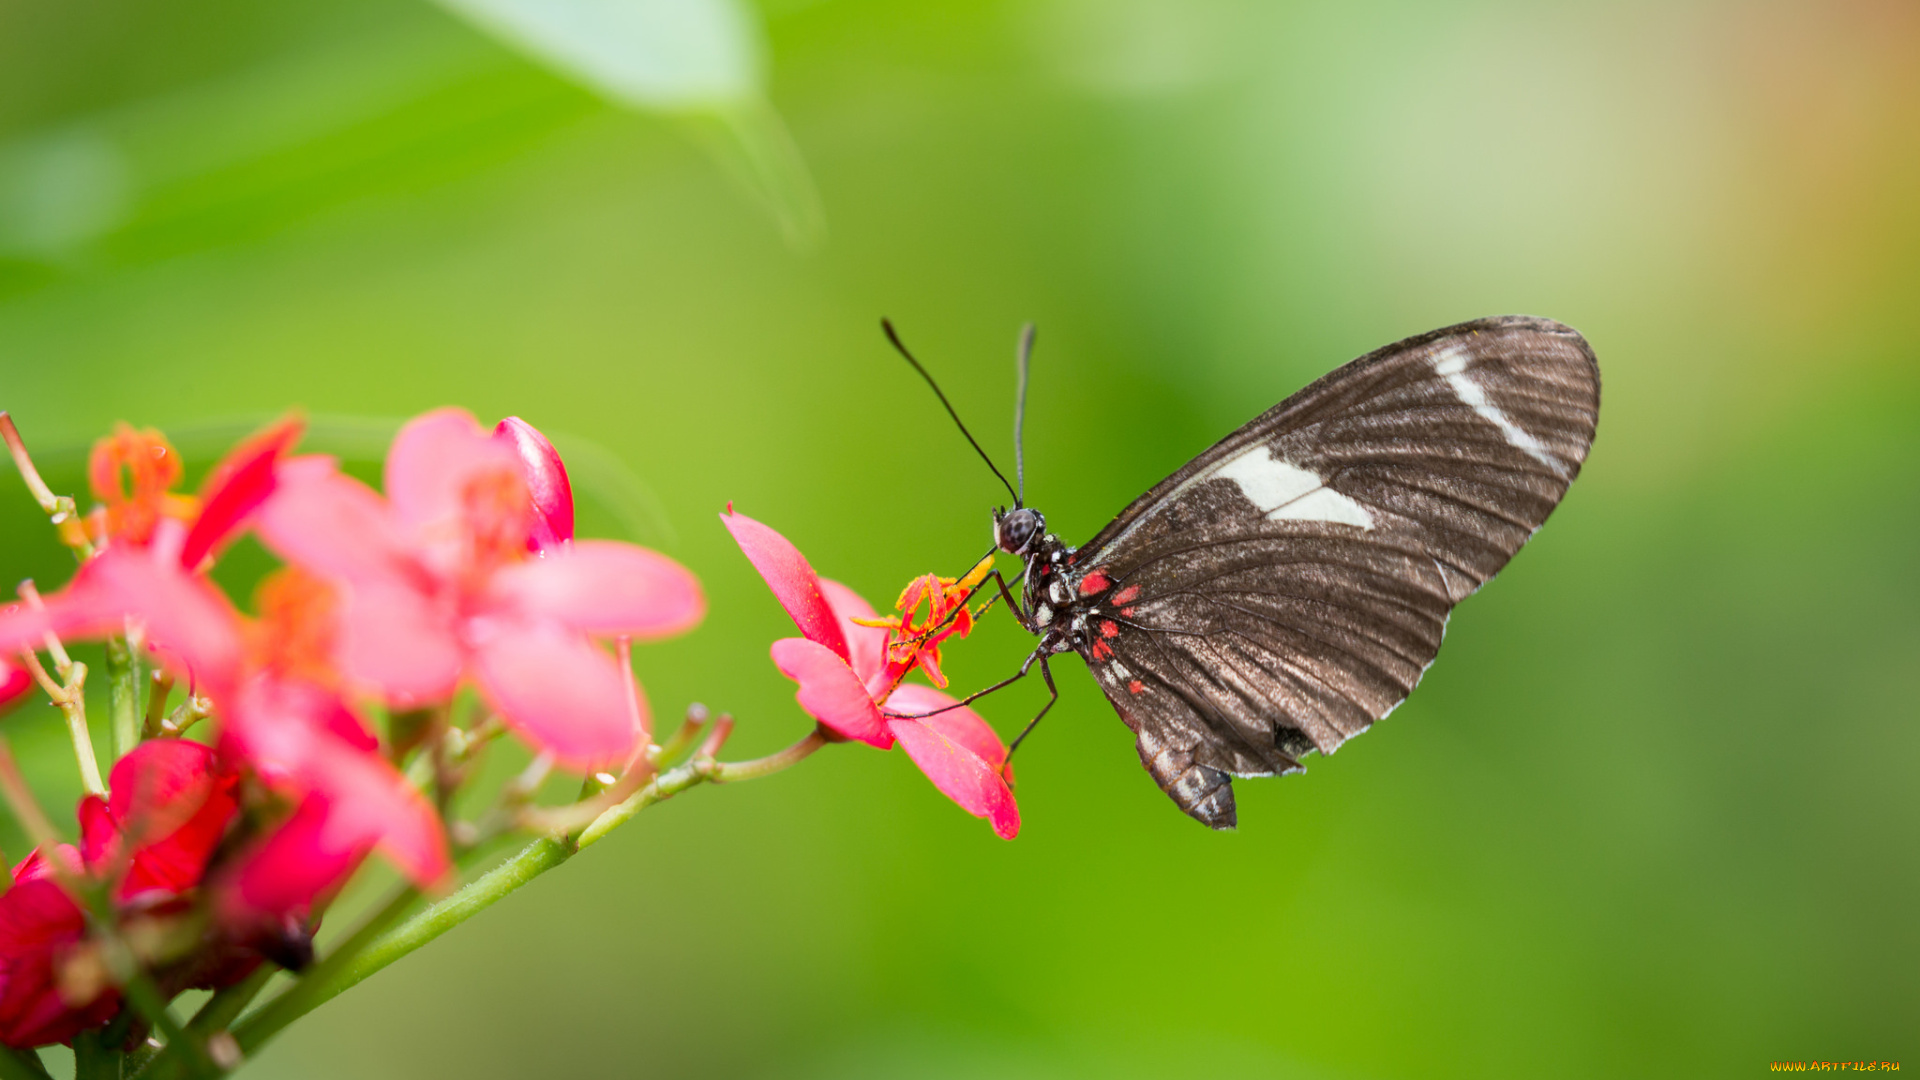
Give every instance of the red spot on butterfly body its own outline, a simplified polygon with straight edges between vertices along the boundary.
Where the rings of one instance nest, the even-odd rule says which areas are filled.
[[[1131,619],[1135,614],[1138,608],[1132,607],[1128,607],[1121,609],[1120,614],[1122,617]]]
[[[1130,681],[1127,685],[1128,690],[1135,695],[1143,692],[1144,686],[1141,680],[1136,679]]]
[[[1104,661],[1110,659],[1114,653],[1104,640],[1095,639],[1089,651],[1093,658],[1098,661]]]
[[[1103,620],[1100,624],[1099,629],[1102,636],[1109,639],[1117,637],[1119,633],[1119,628],[1117,624],[1110,620]]]
[[[1126,605],[1131,603],[1139,596],[1140,588],[1137,584],[1130,585],[1114,595],[1111,599],[1111,603],[1118,605]]]
[[[1091,596],[1105,591],[1112,585],[1110,580],[1102,570],[1094,570],[1081,580],[1079,584],[1079,592],[1081,596]]]

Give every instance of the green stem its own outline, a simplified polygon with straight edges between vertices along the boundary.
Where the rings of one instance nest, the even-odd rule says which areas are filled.
[[[262,990],[277,972],[277,967],[264,963],[245,979],[215,993],[192,1018],[188,1025],[189,1032],[203,1038],[217,1031],[225,1030]]]
[[[163,1035],[167,1050],[178,1056],[183,1056],[190,1075],[198,1077],[218,1077],[221,1071],[208,1055],[204,1038],[190,1033],[177,1022],[168,1009],[166,1000],[153,983],[143,972],[126,979],[122,988],[125,998],[148,1024]]]
[[[63,688],[63,699],[58,704],[68,726],[84,789],[91,794],[105,796],[106,789],[95,753],[86,714],[84,686],[88,670],[84,663],[73,662]]]
[[[290,1023],[407,954],[414,951],[572,855],[570,847],[544,837],[489,872],[363,948],[342,947],[300,980],[293,989],[244,1017],[232,1030],[243,1052],[250,1054]],[[348,946],[385,929],[388,919],[370,921]],[[391,904],[388,911],[398,914]]]
[[[106,643],[106,660],[109,683],[109,714],[112,754],[116,761],[136,747],[141,737],[142,715],[140,696],[142,668],[138,643],[129,636],[109,638]]]
[[[203,1044],[211,1036],[226,1029],[246,1006],[255,998],[280,969],[264,963],[246,978],[217,992],[203,1004],[186,1026],[188,1037]],[[179,1054],[163,1050],[138,1052],[130,1056],[128,1074],[141,1080],[159,1080],[164,1077],[180,1077],[184,1064]]]
[[[301,976],[298,982],[286,992],[241,1019],[232,1029],[243,1053],[250,1053],[287,1024],[322,1004],[359,979],[355,978],[340,985],[343,976],[356,962],[411,905],[419,895],[417,889],[407,888],[396,893],[387,904],[365,920],[349,938]]]
[[[415,895],[411,889],[403,893],[285,993],[241,1018],[231,1029],[243,1054],[251,1055],[287,1025],[403,957],[412,953],[568,859],[646,807],[701,783],[746,780],[768,775],[796,764],[827,743],[824,731],[819,729],[777,754],[746,762],[722,763],[702,757],[661,775],[639,793],[602,814],[578,836],[542,837],[445,899],[435,903],[391,931],[381,933]],[[169,1080],[173,1074],[151,1070],[152,1080]]]
[[[72,1043],[75,1067],[75,1080],[120,1080],[123,1056],[111,1048],[105,1046],[98,1031],[90,1031],[77,1034]]]
[[[782,751],[759,759],[734,763],[720,763],[707,758],[699,758],[666,772],[633,796],[603,813],[581,832],[576,845],[579,850],[588,847],[647,807],[703,782],[734,782],[770,775],[797,763],[828,743],[825,734],[817,727],[814,732]]]
[[[141,733],[143,740],[158,737],[163,733],[162,724],[166,703],[170,695],[174,681],[172,676],[164,670],[156,670],[153,674],[147,700],[146,710]]]
[[[10,1047],[0,1046],[0,1080],[50,1080],[49,1075],[35,1053],[30,1050],[17,1050]]]

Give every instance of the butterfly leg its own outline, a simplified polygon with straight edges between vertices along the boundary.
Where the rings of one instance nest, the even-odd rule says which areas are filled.
[[[1038,632],[1032,624],[1030,616],[1014,597],[1007,583],[999,570],[995,569],[987,577],[996,584],[998,591],[998,598],[1003,600],[1022,628],[1030,632]],[[1021,576],[1026,575],[1024,570]]]
[[[1051,708],[1057,702],[1059,695],[1044,652],[1038,650],[1030,656],[1027,665],[1023,665],[1022,674],[1037,657],[1042,675],[1050,694],[1049,700],[1013,741],[1008,750],[1008,760]]]
[[[911,714],[897,713],[883,709],[881,715],[896,718],[922,718],[935,715],[966,706],[983,697],[1011,685],[1027,675],[1037,661],[1041,666],[1043,674],[1052,695],[1047,707],[1051,707],[1052,701],[1057,700],[1058,694],[1045,661],[1045,650],[1032,652],[1015,674],[973,693],[950,705],[925,713]],[[1043,707],[1041,715],[1046,713]]]

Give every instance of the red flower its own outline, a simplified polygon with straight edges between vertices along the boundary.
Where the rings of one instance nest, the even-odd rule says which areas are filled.
[[[239,776],[217,761],[212,748],[182,738],[144,742],[118,761],[111,770],[108,797],[86,796],[79,806],[82,856],[88,868],[98,875],[117,877],[116,897],[125,902],[152,894],[176,897],[199,885],[212,854],[239,809],[234,793]]]
[[[671,559],[631,544],[588,540],[546,550],[543,558],[526,558],[534,513],[522,460],[508,441],[491,439],[465,411],[446,409],[417,418],[398,433],[386,463],[386,498],[337,471],[330,459],[302,458],[281,465],[279,489],[262,510],[258,528],[265,543],[292,564],[344,585],[342,660],[346,672],[399,706],[444,700],[464,678],[475,682],[505,721],[531,742],[571,767],[592,768],[628,759],[640,741],[628,710],[625,673],[589,636],[661,637],[688,630],[704,615],[704,599],[693,576]]]
[[[61,844],[51,854],[37,849],[11,873],[12,888],[0,897],[0,1042],[22,1048],[69,1040],[80,1031],[105,1023],[118,1010],[119,992],[95,978],[72,977],[67,967],[86,949],[87,923],[83,912],[56,878],[49,860],[58,859],[69,877],[114,883],[113,896],[124,909],[150,910],[195,890],[238,808],[233,792],[238,777],[218,764],[211,748],[183,739],[143,743],[114,765],[108,797],[86,796],[78,808],[82,839],[79,850]],[[210,975],[220,982],[241,975],[258,960],[256,955],[229,973],[196,972],[188,978]]]
[[[0,898],[0,1042],[21,1049],[71,1040],[78,1032],[106,1023],[119,1008],[118,992],[106,986],[84,995],[84,1000],[69,1001],[67,996],[82,997],[73,987],[63,996],[59,980],[65,962],[85,944],[87,929],[84,915],[55,880],[47,856],[37,850],[10,872],[11,886]],[[53,853],[75,874],[81,871],[79,855],[64,844]]]
[[[798,550],[775,530],[730,510],[721,519],[804,636],[776,641],[770,651],[776,667],[800,684],[796,696],[803,709],[823,726],[840,735],[887,750],[897,741],[937,788],[974,816],[988,819],[999,836],[1011,840],[1019,830],[1019,812],[1007,779],[1007,748],[980,715],[935,688],[897,682],[901,674],[917,660],[910,655],[903,663],[888,663],[888,631],[878,626],[872,606],[846,586],[818,577]]]

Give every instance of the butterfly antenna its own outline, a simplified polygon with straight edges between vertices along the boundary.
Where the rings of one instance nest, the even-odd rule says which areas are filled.
[[[924,379],[946,409],[958,428],[996,477],[1015,499],[1017,507],[1020,495],[1007,480],[975,438],[971,434],[959,417],[956,411],[933,378],[904,345],[889,320],[883,318],[880,323],[886,335],[894,347]]]
[[[1016,476],[1018,487],[1015,500],[1016,509],[1024,505],[1024,457],[1023,432],[1029,373],[1030,359],[1036,336],[1035,323],[1029,322],[1023,326],[1017,349],[1017,381],[1015,427]]]

